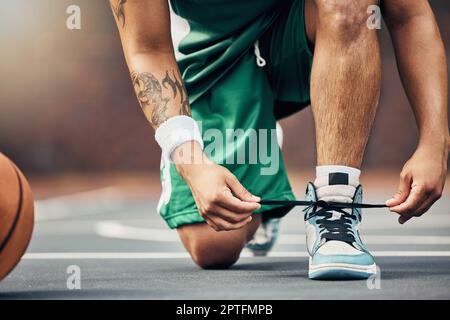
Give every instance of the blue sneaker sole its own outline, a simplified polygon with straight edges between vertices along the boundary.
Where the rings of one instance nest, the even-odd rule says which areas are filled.
[[[376,266],[375,264],[367,266],[368,265],[348,265],[338,264],[332,265],[328,265],[310,266],[309,271],[309,278],[315,280],[348,280],[367,279],[376,274]]]

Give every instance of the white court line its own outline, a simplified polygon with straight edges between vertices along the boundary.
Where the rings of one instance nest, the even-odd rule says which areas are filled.
[[[188,252],[41,252],[39,253],[28,253],[23,256],[23,259],[28,260],[69,260],[80,259],[84,260],[127,259],[184,259],[189,258]],[[373,251],[373,255],[377,257],[450,257],[450,251]],[[283,252],[270,252],[268,257],[289,258],[305,258],[309,256],[307,252]],[[242,258],[249,258],[254,256],[250,252],[244,251],[241,255]],[[259,259],[264,257],[255,257]]]
[[[189,254],[186,252],[44,252],[40,253],[26,253],[22,259],[31,260],[50,260],[81,259],[85,260],[96,259],[102,260],[103,259],[172,259],[189,258]]]
[[[101,221],[96,224],[94,229],[97,234],[103,237],[120,239],[163,242],[179,242],[179,238],[177,234],[174,230],[165,229],[147,228],[128,226],[116,221]],[[367,235],[362,237],[365,243],[373,245],[375,244],[412,245],[450,245],[450,236],[436,236],[414,235]],[[292,245],[305,244],[305,235],[297,234],[281,234],[277,244]]]
[[[123,200],[119,191],[114,187],[107,187],[83,192],[76,193],[35,201],[36,221],[44,221],[62,219],[77,216],[104,213],[117,210],[121,208],[123,204]]]
[[[168,229],[145,228],[139,227],[128,226],[116,221],[101,221],[96,223],[94,227],[94,231],[99,235],[103,237],[110,238],[114,238],[130,240],[154,241],[161,242],[179,242],[179,238],[176,231]]]

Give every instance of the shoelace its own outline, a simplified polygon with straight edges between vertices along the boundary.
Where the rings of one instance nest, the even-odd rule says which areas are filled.
[[[345,211],[342,209],[367,208],[384,208],[388,206],[381,204],[346,203],[328,202],[322,200],[316,201],[300,201],[296,200],[292,201],[278,200],[261,200],[259,204],[272,205],[295,206],[306,206],[303,210],[304,212],[312,208],[313,209],[313,213],[309,215],[306,221],[314,217],[322,217],[316,221],[319,225],[319,227],[327,231],[321,234],[321,239],[342,241],[351,244],[355,243],[355,237],[351,230],[352,222],[351,220],[357,220],[356,216]],[[333,211],[341,213],[340,219],[330,220],[333,215]]]
[[[384,204],[375,204],[353,203],[327,202],[322,200],[314,201],[290,200],[272,200],[266,199],[268,200],[261,200],[259,203],[263,205],[270,205],[293,206],[303,206],[307,207],[303,210],[305,211],[312,207],[332,208],[330,210],[344,209],[349,208],[353,209],[354,208],[383,208],[388,207]]]

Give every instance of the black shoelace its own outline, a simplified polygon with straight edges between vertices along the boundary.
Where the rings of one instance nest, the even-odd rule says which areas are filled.
[[[388,206],[381,204],[346,203],[328,202],[322,200],[316,201],[300,201],[296,200],[292,201],[278,200],[261,200],[259,204],[272,205],[295,206],[306,206],[302,211],[306,211],[312,208],[313,212],[306,218],[308,220],[314,217],[321,217],[316,221],[319,225],[319,227],[327,231],[321,234],[321,239],[342,241],[351,244],[355,243],[355,237],[351,231],[352,221],[357,219],[356,216],[343,210],[343,209],[366,208],[383,208]],[[341,213],[340,219],[330,220],[333,214],[333,211]]]

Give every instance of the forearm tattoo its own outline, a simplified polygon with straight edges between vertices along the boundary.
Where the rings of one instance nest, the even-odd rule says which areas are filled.
[[[166,71],[166,75],[164,79],[162,80],[162,84],[166,89],[168,85],[172,89],[173,95],[173,99],[176,99],[178,92],[180,97],[181,111],[181,115],[190,115],[190,108],[187,93],[185,88],[180,79],[178,79],[174,71],[172,71],[172,77],[170,76],[168,71]]]
[[[114,13],[116,17],[119,22],[122,21],[122,27],[126,26],[125,25],[125,11],[124,6],[127,1],[128,0],[117,0],[115,6],[111,1],[111,5]]]
[[[176,76],[176,72],[172,71],[172,77],[167,70],[165,76],[160,82],[153,74],[146,72],[139,73],[135,71],[131,73],[132,82],[141,107],[154,128],[156,128],[161,124],[168,119],[168,105],[170,101],[179,97],[179,101],[174,103],[180,105],[179,115],[185,115],[190,116],[191,114],[186,90],[182,83],[181,78]]]

